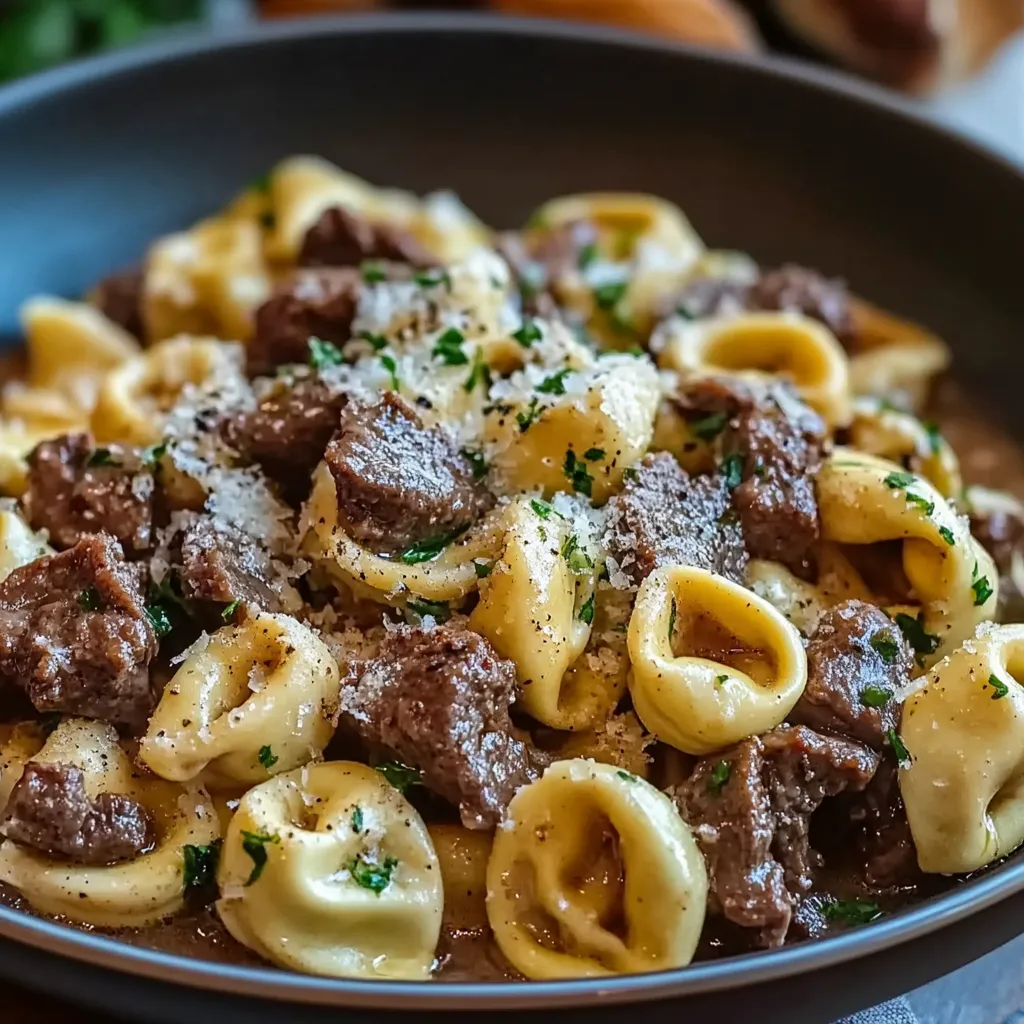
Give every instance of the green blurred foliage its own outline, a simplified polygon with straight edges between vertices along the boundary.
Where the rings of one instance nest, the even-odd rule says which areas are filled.
[[[0,1],[0,82],[44,69],[75,57],[132,43],[154,27],[193,20],[200,16],[203,6],[202,0],[12,0]]]

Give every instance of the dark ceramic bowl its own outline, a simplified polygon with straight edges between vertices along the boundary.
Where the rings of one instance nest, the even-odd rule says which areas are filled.
[[[1019,431],[1024,425],[1019,383],[1024,377],[1024,178],[1020,171],[933,125],[883,93],[830,74],[790,64],[714,55],[600,30],[462,16],[385,17],[285,24],[234,37],[179,41],[59,70],[0,92],[0,336],[16,334],[16,306],[40,290],[75,296],[106,272],[139,257],[149,239],[219,207],[237,188],[286,154],[315,151],[376,182],[424,190],[451,186],[488,221],[513,226],[547,196],[590,189],[647,190],[679,202],[712,245],[745,249],[766,263],[795,260],[846,276],[860,293],[938,330],[955,348],[957,370],[988,413]],[[1024,862],[1017,856],[979,878],[880,922],[824,941],[657,974],[578,982],[458,985],[338,981],[197,962],[134,948],[0,909],[0,973],[137,1020],[211,1022],[321,1021],[450,1020],[453,1012],[524,1013],[597,1023],[639,1013],[649,1020],[827,1021],[913,988],[1015,937],[1024,918]]]

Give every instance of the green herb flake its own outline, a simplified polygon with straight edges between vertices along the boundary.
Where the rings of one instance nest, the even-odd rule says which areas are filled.
[[[912,762],[912,758],[908,750],[895,728],[889,728],[886,734],[889,746],[891,747],[900,767],[909,767]]]
[[[267,862],[268,856],[266,848],[268,844],[278,844],[280,840],[279,836],[262,833],[255,833],[242,830],[242,849],[253,861],[253,868],[247,880],[244,884],[247,887],[253,885],[260,877]]]
[[[593,294],[598,308],[607,311],[615,307],[625,294],[628,286],[628,281],[608,283],[595,288]]]
[[[421,618],[429,616],[440,622],[445,622],[451,617],[451,611],[447,603],[424,600],[410,600],[406,603],[408,608]]]
[[[321,371],[329,367],[342,364],[344,360],[341,352],[333,343],[325,341],[312,335],[307,341],[309,365],[317,371]]]
[[[596,242],[588,242],[580,250],[577,259],[577,265],[580,270],[585,270],[598,258],[599,252]]]
[[[884,479],[884,484],[891,489],[905,489],[910,486],[916,481],[916,477],[912,474],[907,472],[890,472]]]
[[[928,500],[922,496],[907,491],[905,495],[905,499],[907,503],[919,507],[926,516],[930,516],[934,511],[934,502]]]
[[[361,807],[357,806],[355,807],[351,820],[351,825],[354,832],[358,834],[364,830],[364,816]]]
[[[538,384],[536,390],[540,393],[561,396],[565,394],[564,380],[573,371],[569,368],[565,368],[547,377]]]
[[[366,283],[372,284],[381,282],[387,280],[387,275],[384,269],[377,262],[365,260],[361,263],[360,268],[363,279]]]
[[[419,272],[415,274],[413,279],[417,285],[423,288],[431,288],[444,284],[450,293],[452,289],[452,282],[449,274],[446,270],[440,269]]]
[[[570,534],[562,545],[561,554],[568,564],[571,571],[576,574],[582,574],[593,567],[593,562],[587,552],[579,547],[578,537],[574,534]]]
[[[589,474],[585,462],[578,460],[573,450],[568,448],[563,463],[563,470],[566,477],[572,484],[574,491],[583,494],[588,497],[592,497],[593,479]]]
[[[585,451],[584,456],[584,460],[591,462],[601,461],[606,457],[606,453],[604,449],[596,448],[590,448]]]
[[[375,352],[379,352],[386,348],[388,344],[387,338],[382,335],[376,334],[366,331],[359,333],[358,338],[361,340],[366,341]]]
[[[709,792],[719,794],[730,778],[731,770],[731,763],[726,760],[721,760],[715,764],[708,777],[707,788]]]
[[[693,421],[689,425],[691,432],[705,442],[711,442],[722,432],[728,421],[728,414],[723,411],[710,414]]]
[[[380,357],[383,367],[388,371],[391,381],[391,389],[396,392],[400,390],[400,381],[397,372],[397,365],[395,359],[387,353]]]
[[[120,464],[115,458],[110,449],[105,447],[99,447],[92,451],[86,463],[87,467],[116,466]]]
[[[554,513],[554,509],[550,504],[538,499],[530,499],[530,506],[533,512],[541,518],[547,520]]]
[[[385,890],[391,881],[393,873],[399,862],[395,857],[386,857],[380,865],[367,861],[361,853],[348,865],[348,869],[353,879],[358,885],[371,891],[378,895]]]
[[[623,479],[628,482],[635,482],[638,478],[639,475],[637,469],[630,467],[623,470]]]
[[[172,631],[173,625],[166,609],[162,604],[146,605],[145,611],[151,625],[158,640],[162,639]]]
[[[986,575],[973,580],[971,586],[974,596],[974,606],[979,607],[985,604],[994,593],[993,589]]]
[[[870,708],[876,709],[884,707],[893,697],[893,691],[885,687],[873,685],[869,685],[862,690],[860,696],[860,701],[863,706]]]
[[[393,787],[404,795],[410,787],[422,784],[422,775],[418,769],[397,761],[381,763],[376,768]]]
[[[924,615],[921,611],[916,618],[904,613],[898,613],[894,616],[894,620],[915,652],[919,663],[923,661],[924,657],[933,654],[939,646],[939,637],[926,631],[924,624]]]
[[[533,321],[525,321],[519,329],[512,333],[512,336],[521,347],[528,349],[536,342],[542,339],[542,332],[540,327]]]
[[[824,917],[831,923],[840,923],[848,925],[860,925],[869,923],[881,917],[883,912],[876,902],[860,899],[852,900],[833,900],[826,903],[821,907]]]
[[[955,537],[953,532],[949,527],[941,526],[938,531],[943,540],[950,546],[955,546]]]
[[[1009,686],[1003,681],[993,674],[990,674],[987,685],[993,689],[993,694],[991,699],[996,700],[1005,697],[1009,692]]]
[[[202,846],[187,844],[183,847],[183,887],[186,891],[194,889],[202,889],[215,883],[222,841],[218,839],[211,844]]]
[[[491,388],[491,379],[490,368],[484,360],[482,349],[478,348],[475,354],[471,371],[463,386],[466,393],[472,393],[479,383],[483,384],[485,392]]]
[[[493,565],[474,561],[474,569],[477,579],[483,579],[490,575],[493,569]]]
[[[240,599],[235,598],[221,611],[221,618],[223,622],[230,623],[234,615],[241,603]]]
[[[937,456],[941,453],[944,440],[940,431],[939,425],[933,421],[926,421],[921,424],[928,439],[929,448],[932,455]]]
[[[77,602],[82,610],[91,612],[99,610],[101,606],[101,601],[99,593],[96,588],[90,587],[79,592],[77,596]]]
[[[452,327],[444,331],[436,340],[432,353],[435,358],[439,358],[444,364],[451,366],[468,364],[469,360],[462,348],[465,338],[462,332],[456,328]]]
[[[460,536],[463,530],[459,530],[452,533],[425,539],[414,544],[402,551],[399,557],[404,564],[417,564],[431,560],[437,557],[449,544]]]
[[[720,674],[715,677],[715,686],[718,687],[722,686],[726,682],[728,681],[729,676],[726,674]]]
[[[584,623],[589,625],[593,622],[595,607],[595,597],[593,592],[580,608],[578,615],[579,620]]]
[[[270,745],[263,745],[258,752],[258,760],[261,766],[268,771],[278,762],[279,758],[273,754],[272,749]]]
[[[674,640],[675,629],[677,618],[677,606],[675,598],[672,598],[671,602],[668,629],[668,641],[671,647]]]
[[[161,443],[144,448],[141,453],[141,458],[144,466],[152,471],[155,470],[167,451],[168,447],[166,442]]]
[[[525,411],[521,411],[516,414],[516,421],[519,427],[521,433],[525,433],[534,422],[540,417],[537,409],[538,403],[538,398],[532,397],[528,407]]]
[[[462,448],[460,453],[470,464],[474,479],[481,480],[488,474],[488,467],[485,459],[482,453]]]
[[[735,489],[742,481],[743,464],[744,460],[742,454],[738,452],[734,452],[723,459],[720,465],[720,470],[725,479],[726,486],[731,490]]]
[[[870,641],[871,646],[879,655],[886,664],[894,664],[899,654],[899,645],[895,637],[888,631],[882,631],[874,635]]]
[[[621,779],[631,783],[635,783],[639,781],[637,777],[629,772],[622,770],[616,771],[616,776]]]

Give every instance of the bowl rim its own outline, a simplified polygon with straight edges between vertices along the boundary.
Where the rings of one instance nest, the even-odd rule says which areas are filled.
[[[986,874],[872,924],[817,941],[654,973],[556,981],[447,983],[326,978],[281,971],[270,966],[250,967],[196,959],[123,943],[114,936],[85,931],[0,905],[0,938],[99,968],[224,994],[322,1006],[421,1011],[580,1007],[685,997],[782,980],[876,954],[923,937],[979,913],[1024,890],[1024,857],[1000,865]],[[542,19],[499,17],[487,13],[391,12],[291,19],[193,35],[181,35],[71,63],[0,88],[0,118],[24,114],[35,105],[98,80],[117,80],[141,69],[228,50],[262,46],[319,36],[396,35],[438,32],[529,37],[650,52],[708,64],[723,65],[753,76],[786,80],[886,114],[923,133],[942,138],[1017,179],[1024,190],[1024,166],[949,125],[940,122],[911,101],[837,71],[790,58],[705,49],[615,28]]]

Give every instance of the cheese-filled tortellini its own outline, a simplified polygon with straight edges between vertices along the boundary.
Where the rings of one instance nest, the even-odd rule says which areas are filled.
[[[923,684],[905,703],[899,734],[903,744],[900,786],[920,865],[927,873],[973,872],[1014,851],[1024,840],[1024,686],[1024,626],[1020,625],[982,626],[976,635],[938,663],[920,680]]]
[[[410,804],[378,771],[356,762],[326,762],[279,775],[247,792],[228,828],[220,858],[218,914],[235,939],[280,966],[308,973],[339,977],[424,979],[430,973],[441,924],[444,898],[441,868],[425,824]]]
[[[798,631],[776,608],[749,590],[707,570],[684,566],[658,568],[641,585],[629,624],[628,639],[632,670],[629,686],[637,716],[656,738],[685,753],[703,755],[780,725],[799,698],[807,681],[806,658]]]
[[[108,864],[85,864],[51,858],[27,846],[9,840],[0,845],[0,880],[16,887],[35,909],[104,928],[133,927],[156,923],[178,912],[184,901],[186,847],[207,847],[221,837],[220,821],[210,797],[202,789],[172,784],[138,771],[119,744],[116,730],[104,722],[65,718],[36,753],[28,745],[21,769],[28,760],[41,765],[72,766],[82,770],[87,796],[93,800],[104,794],[120,794],[139,803],[152,822],[153,836],[148,848],[129,860]],[[0,784],[7,790],[7,768]]]
[[[645,781],[613,766],[582,759],[554,763],[541,779],[520,790],[510,804],[507,820],[496,832],[487,871],[488,895],[487,910],[494,936],[507,959],[529,979],[592,977],[667,969],[687,965],[694,954],[704,920],[707,892],[706,866],[695,841],[670,799]]]
[[[166,686],[140,746],[139,760],[161,777],[180,782],[200,777],[210,786],[229,789],[266,780],[268,773],[289,771],[320,754],[332,736],[340,685],[337,663],[323,642],[308,628],[289,616],[264,613],[249,617],[241,624],[221,628],[183,662]]]

